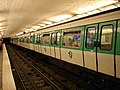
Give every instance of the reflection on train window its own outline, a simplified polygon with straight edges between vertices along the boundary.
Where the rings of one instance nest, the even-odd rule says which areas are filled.
[[[49,44],[50,40],[50,34],[43,34],[42,39],[42,44]]]
[[[56,33],[52,33],[52,37],[51,44],[54,45],[56,40]]]
[[[20,42],[24,42],[24,38],[22,36],[20,39]]]
[[[37,35],[35,33],[34,41],[35,39],[35,45],[37,42]]]
[[[86,38],[86,48],[90,48],[93,49],[95,45],[96,39],[96,28],[94,27],[89,27],[88,29],[87,27]]]
[[[74,47],[80,47],[81,34],[81,30],[72,30],[68,31],[65,31],[63,34],[63,46]]]
[[[60,45],[60,33],[58,31],[57,34],[56,40],[57,40],[56,44],[59,45]]]
[[[26,40],[27,43],[29,43],[29,37],[27,37]]]
[[[27,38],[25,36],[24,40],[25,44],[27,42]]]
[[[35,35],[35,43],[38,44],[40,43],[39,35]]]
[[[105,50],[110,50],[112,47],[112,39],[113,29],[113,25],[105,25],[107,26],[102,26],[101,33],[101,44],[100,49]]]
[[[30,36],[30,43],[32,43],[32,40],[33,36]]]
[[[24,38],[22,38],[23,43],[24,42]]]

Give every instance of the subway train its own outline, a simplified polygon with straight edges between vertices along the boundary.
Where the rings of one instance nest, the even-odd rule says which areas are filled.
[[[90,83],[94,82],[94,84],[100,84],[101,86],[105,83],[108,83],[109,87],[113,87],[111,85],[115,83],[115,84],[118,88],[120,84],[120,10],[112,10],[94,15],[89,16],[65,23],[58,25],[33,32],[20,35],[16,38],[13,38],[13,39],[12,43],[39,53],[47,57],[48,62],[51,62],[76,74],[80,75],[81,78],[87,78]]]

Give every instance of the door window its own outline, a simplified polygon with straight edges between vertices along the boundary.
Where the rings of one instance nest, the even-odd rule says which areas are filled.
[[[105,50],[111,50],[112,48],[112,41],[113,29],[113,25],[104,25],[103,27],[102,25],[101,32],[101,40],[100,49]]]
[[[30,43],[32,43],[33,36],[30,36]]]
[[[90,27],[87,29],[86,36],[86,48],[90,48],[93,49],[96,43],[96,28],[94,27]]]
[[[61,33],[57,32],[57,34],[56,41],[57,39],[56,44],[56,45],[60,45],[60,34]]]
[[[51,43],[52,45],[56,44],[55,40],[56,42],[56,33],[52,33],[52,38]]]
[[[40,43],[40,40],[39,35],[35,35],[35,43],[38,44]]]

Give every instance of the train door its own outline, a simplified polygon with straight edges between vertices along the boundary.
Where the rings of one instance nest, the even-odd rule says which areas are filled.
[[[34,37],[35,40],[33,41],[35,41],[33,46],[33,50],[38,51],[36,50],[37,44],[37,39],[36,41],[37,37],[37,34],[35,34],[35,39]]]
[[[94,25],[89,25],[85,26],[85,31],[84,46],[84,59],[85,67],[96,71],[97,69],[97,67],[96,62],[97,64],[96,57],[96,43],[97,39],[96,41],[97,38],[98,24],[92,24]]]
[[[35,36],[32,32],[30,35],[30,42],[29,46],[31,50],[34,50],[33,46],[34,48],[34,44],[35,38],[34,40]]]
[[[56,31],[52,33],[51,36],[51,56],[57,58],[57,59],[61,59],[61,57],[60,54],[61,56],[60,52],[61,54],[60,47],[60,41],[61,37],[60,39],[61,33],[61,31]]]
[[[51,56],[55,58],[56,58],[55,51],[55,42],[56,36],[56,32],[52,32],[51,35]]]
[[[42,36],[40,33],[39,38],[38,50],[39,53],[42,53],[42,47],[41,49],[42,39],[41,40]]]
[[[50,56],[51,55],[50,52],[51,51],[50,44],[50,32],[46,33],[43,33],[41,37],[42,39],[41,40],[41,44],[42,54],[44,54]]]
[[[109,22],[104,22],[99,24],[99,31],[98,42],[99,42],[98,46],[99,46],[97,51],[98,67],[98,71],[106,74],[114,76],[115,74],[115,70],[114,70],[116,66],[115,65],[114,57],[115,49],[115,43],[116,27],[116,21],[111,21]]]
[[[61,59],[61,41],[60,43],[61,39],[61,31],[57,31],[56,33],[56,37],[55,48],[55,54],[57,59]]]
[[[35,39],[34,50],[37,52],[39,52],[39,34],[35,34]]]

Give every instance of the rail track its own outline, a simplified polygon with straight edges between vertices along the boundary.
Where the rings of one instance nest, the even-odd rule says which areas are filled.
[[[47,64],[38,59],[32,55],[27,53],[23,50],[22,49],[17,47],[18,46],[11,45],[7,45],[7,48],[9,56],[14,67],[13,71],[17,73],[19,80],[20,81],[15,80],[18,82],[21,82],[22,85],[18,84],[18,90],[23,90],[24,87],[24,90],[56,90],[87,90],[91,89],[93,90],[94,88],[87,84],[83,82],[79,79],[79,76],[76,76],[65,70],[61,69],[55,65]]]
[[[41,90],[39,89],[44,90],[61,90],[66,88],[62,85],[60,86],[61,85],[57,85],[54,83],[39,70],[29,62],[21,55],[17,52],[16,53],[15,49],[11,48],[8,46],[8,47],[10,51],[9,55],[11,59],[11,57],[13,57],[15,58],[12,58],[12,62],[14,63],[15,70],[17,73],[20,79],[20,81],[21,81],[24,88],[24,90],[29,90],[27,89],[32,90]]]

